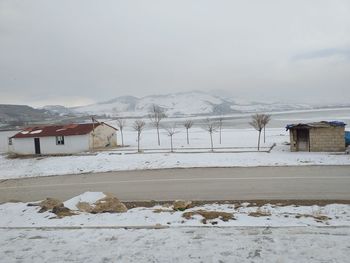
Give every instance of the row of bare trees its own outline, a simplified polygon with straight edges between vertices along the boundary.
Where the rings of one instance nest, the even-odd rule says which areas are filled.
[[[140,146],[141,134],[144,128],[145,128],[146,122],[142,120],[135,120],[133,124],[133,129],[137,132],[138,152],[140,152]],[[171,142],[170,148],[172,153],[174,151],[173,142],[173,136],[180,131],[176,130],[176,124],[173,124],[172,126],[164,128],[166,130],[167,134],[170,138],[170,144]],[[189,132],[188,130],[192,127],[193,123],[193,121],[186,121],[184,124],[187,134],[187,142],[189,145]],[[155,127],[157,127],[157,130],[158,142],[160,146],[159,129],[162,127],[159,125]],[[119,121],[118,124],[119,126]]]
[[[265,128],[271,119],[271,115],[265,114],[256,114],[251,116],[251,121],[248,123],[258,131],[258,145],[257,147],[260,151],[261,132],[264,131],[264,144],[266,140],[265,132]],[[161,121],[167,117],[163,109],[157,105],[152,105],[150,112],[148,116],[152,125],[156,128],[158,145],[161,145],[160,137]],[[222,134],[223,118],[221,115],[217,122],[212,121],[208,118],[204,129],[208,132],[210,137],[210,141],[211,151],[214,151],[213,134],[219,130],[219,143],[222,144]],[[140,146],[141,134],[144,129],[146,125],[146,122],[142,120],[135,120],[132,126],[137,133],[138,151],[140,153]],[[170,138],[171,152],[173,152],[173,137],[177,132],[175,124],[172,126],[164,128]],[[121,135],[122,146],[124,146],[124,141],[123,130],[126,124],[125,119],[117,118],[117,125],[120,131]],[[194,123],[192,120],[186,120],[183,124],[186,130],[186,134],[187,144],[190,144],[189,135],[189,129],[191,129]]]

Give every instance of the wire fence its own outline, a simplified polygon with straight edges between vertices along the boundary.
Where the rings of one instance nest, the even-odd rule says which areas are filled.
[[[144,148],[139,151],[135,148],[129,148],[117,149],[109,153],[110,155],[117,154],[115,155],[132,154],[144,154],[167,153],[179,153],[183,154],[206,153],[250,153],[254,152],[259,153],[270,153],[272,149],[277,145],[273,144],[268,147],[260,147],[259,151],[256,147],[214,147],[213,149],[208,147],[197,147],[191,148],[187,147],[173,148],[172,152],[170,148]]]

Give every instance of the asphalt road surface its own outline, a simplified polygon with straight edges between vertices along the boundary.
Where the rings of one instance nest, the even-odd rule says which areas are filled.
[[[274,199],[287,200],[291,199],[350,200],[350,166],[300,166],[296,167],[267,167],[245,168],[207,168],[125,171],[102,173],[70,175],[5,180],[0,183],[0,203],[12,200],[26,201],[35,201],[50,197],[66,200],[86,191],[100,191],[113,193],[123,201],[160,200],[188,199],[193,200],[243,200]]]

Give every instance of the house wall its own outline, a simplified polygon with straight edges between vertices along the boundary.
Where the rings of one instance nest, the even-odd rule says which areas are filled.
[[[41,154],[70,154],[82,152],[89,150],[89,135],[76,135],[72,136],[64,136],[64,145],[56,145],[56,136],[40,137],[40,142]],[[35,154],[34,138],[13,138],[13,145],[8,147],[10,152],[22,155],[28,155]]]
[[[291,129],[290,132],[290,148],[292,152],[298,151],[297,150],[297,138],[296,131],[295,129]]]
[[[345,127],[326,127],[322,128],[309,128],[309,134],[310,152],[340,152],[345,151]],[[291,151],[297,151],[297,137],[296,133],[297,133],[296,129],[290,129],[290,147]]]
[[[345,151],[345,128],[343,127],[328,127],[326,128],[314,128],[310,129],[310,151],[315,152],[338,152]]]
[[[94,132],[91,132],[89,136],[89,144],[90,150],[94,150],[103,148],[116,147],[117,145],[117,141],[116,130],[106,125],[102,124],[95,128]]]
[[[9,148],[7,147],[9,146],[8,144],[9,138],[13,136],[14,135],[20,131],[14,130],[12,131],[0,131],[0,152],[8,152]]]

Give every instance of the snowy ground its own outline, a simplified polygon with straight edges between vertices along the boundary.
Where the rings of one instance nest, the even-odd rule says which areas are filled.
[[[158,169],[167,168],[212,167],[235,167],[258,166],[315,165],[350,165],[350,156],[343,154],[325,153],[289,152],[289,134],[284,129],[272,128],[267,130],[266,143],[262,143],[262,147],[270,147],[274,142],[278,145],[269,153],[262,152],[236,153],[167,153],[137,154],[127,154],[135,151],[137,145],[135,132],[127,129],[124,135],[126,147],[115,150],[96,153],[92,155],[28,158],[9,159],[4,155],[0,155],[0,179],[69,174],[126,170]],[[237,147],[234,151],[256,150],[248,147],[256,147],[257,133],[254,129],[224,129],[222,136],[222,145],[219,144],[219,133],[214,133],[214,147]],[[174,147],[182,149],[186,147],[195,148],[210,147],[209,134],[200,128],[192,128],[190,132],[190,145],[186,145],[186,135],[184,131],[179,129],[179,133],[174,135]],[[142,149],[169,149],[169,138],[162,130],[161,135],[161,147],[157,146],[155,129],[148,129],[143,132],[141,144]]]
[[[32,229],[24,230],[0,230],[0,262],[8,263],[17,262],[82,262],[86,263],[107,262],[201,262],[279,262],[283,263],[292,262],[304,263],[321,262],[349,262],[350,228],[274,228],[270,229],[256,228],[198,228],[190,227],[177,229],[173,228],[156,230],[144,229],[79,229],[71,230],[67,229],[45,230]]]
[[[25,203],[5,203],[0,206],[0,262],[61,262],[65,261],[82,262],[347,262],[350,240],[350,205],[342,204],[332,204],[324,206],[280,206],[268,204],[260,207],[246,202],[240,205],[228,204],[210,204],[191,208],[184,211],[173,211],[171,206],[139,207],[120,214],[91,214],[76,211],[77,215],[57,219],[51,212],[38,213],[39,207],[29,206]],[[197,215],[189,219],[183,217],[184,213],[199,210],[233,213],[234,219],[224,222],[220,218],[209,220],[204,225],[202,216]],[[82,201],[93,203],[105,194],[88,192],[64,202],[65,206],[75,210],[77,202]],[[259,213],[259,218],[250,213]]]
[[[36,206],[27,206],[27,203],[6,203],[0,205],[0,214],[2,215],[0,223],[0,227],[83,227],[81,226],[90,227],[100,226],[111,227],[123,227],[154,226],[158,225],[175,227],[212,225],[221,226],[258,226],[262,227],[311,226],[350,226],[350,205],[344,204],[332,204],[324,206],[302,206],[296,205],[282,206],[267,204],[261,207],[247,203],[241,205],[227,204],[209,204],[184,210],[187,212],[194,212],[199,210],[224,212],[233,214],[234,218],[233,220],[224,221],[219,218],[210,220],[203,224],[203,216],[196,214],[187,219],[183,216],[184,212],[180,211],[173,211],[171,206],[138,207],[129,210],[125,213],[114,213],[92,214],[78,211],[75,205],[80,201],[92,203],[104,197],[102,193],[87,192],[79,196],[64,202],[65,206],[71,209],[77,213],[76,215],[57,219],[55,214],[50,212],[38,213],[40,208]]]

